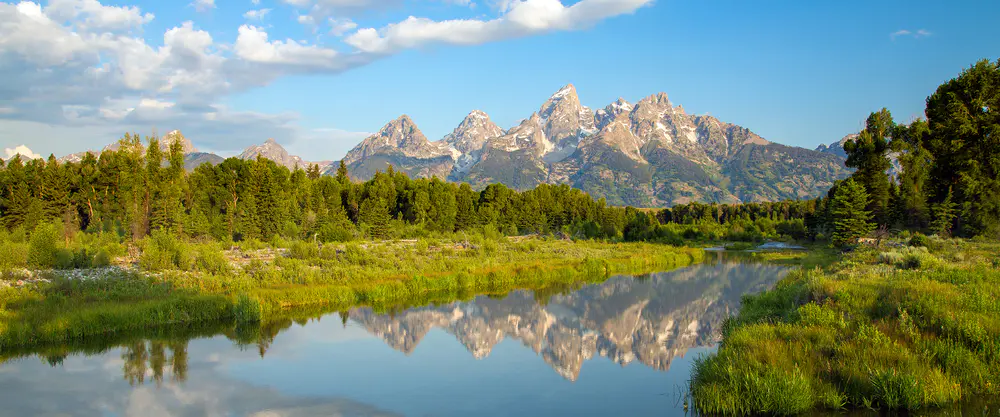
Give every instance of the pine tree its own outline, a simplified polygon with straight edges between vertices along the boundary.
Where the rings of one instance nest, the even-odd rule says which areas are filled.
[[[834,227],[832,238],[833,243],[838,246],[844,246],[856,243],[859,239],[872,231],[874,226],[871,222],[871,212],[866,209],[869,201],[869,197],[864,187],[852,178],[848,178],[839,184],[831,202],[831,211]]]
[[[308,169],[307,172],[307,177],[311,180],[317,180],[320,178],[321,174],[320,169],[318,164],[311,164]]]
[[[952,201],[953,195],[952,190],[950,187],[945,198],[942,202],[933,205],[934,220],[931,226],[932,231],[940,236],[950,236],[954,220],[956,216],[956,204]]]
[[[855,140],[849,141],[844,144],[844,149],[848,155],[846,166],[857,169],[852,176],[868,193],[870,200],[865,207],[872,212],[876,221],[881,224],[886,224],[889,219],[888,203],[890,198],[889,185],[890,181],[887,173],[891,166],[887,153],[889,149],[889,140],[896,129],[895,124],[889,111],[884,108],[877,112],[871,113],[866,122],[866,127]]]
[[[933,159],[929,151],[924,147],[924,143],[929,134],[929,130],[927,122],[923,120],[918,120],[907,126],[900,126],[891,143],[891,148],[899,154],[898,160],[900,164],[898,205],[896,209],[904,226],[920,229],[927,226],[929,222],[929,216],[927,203],[928,197],[927,192],[930,170],[933,163]]]
[[[942,203],[952,190],[952,201],[959,208],[956,233],[967,235],[986,235],[994,237],[1000,236],[1000,60],[993,62],[982,60],[963,72],[957,77],[943,84],[927,100],[926,113],[930,130],[929,138],[925,144],[935,162],[931,170],[931,184],[933,188],[929,193],[933,202]]]
[[[467,183],[462,183],[456,194],[456,206],[455,229],[457,231],[470,229],[476,225],[477,215],[475,207],[476,194]]]
[[[390,211],[396,196],[395,186],[390,175],[386,173],[377,172],[374,178],[365,185],[365,194],[360,206],[359,218],[361,223],[366,224],[372,237],[378,239],[387,238],[391,219]]]
[[[348,170],[343,160],[340,160],[335,179],[341,184],[344,185],[350,183],[350,178],[348,174]]]

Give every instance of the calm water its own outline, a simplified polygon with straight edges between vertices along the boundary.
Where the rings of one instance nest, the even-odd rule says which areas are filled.
[[[681,396],[694,358],[712,352],[722,321],[738,309],[741,295],[766,289],[788,272],[781,266],[721,261],[638,278],[619,277],[566,294],[540,296],[521,290],[501,298],[479,297],[471,301],[410,309],[392,314],[379,314],[365,307],[312,319],[274,323],[248,337],[243,329],[200,330],[201,336],[164,336],[120,342],[115,346],[92,346],[28,356],[0,365],[0,416],[71,415],[110,416],[503,416],[598,416],[685,415]]]

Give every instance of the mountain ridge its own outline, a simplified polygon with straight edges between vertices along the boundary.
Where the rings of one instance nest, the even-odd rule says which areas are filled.
[[[353,147],[342,159],[354,180],[366,180],[390,166],[413,177],[436,177],[455,182],[467,182],[477,190],[496,182],[521,190],[544,184],[567,183],[611,204],[656,207],[697,201],[726,203],[808,198],[823,195],[833,183],[851,173],[844,165],[842,141],[812,150],[770,142],[747,128],[706,115],[689,115],[682,106],[673,104],[666,93],[651,94],[632,104],[621,98],[596,111],[581,104],[575,86],[569,84],[556,91],[535,111],[507,130],[495,124],[484,110],[472,110],[453,131],[435,141],[428,139],[409,115],[401,115]],[[245,160],[264,157],[291,169],[318,164],[324,174],[333,174],[339,161],[310,162],[289,152],[272,138],[262,144],[250,146],[237,157]],[[177,131],[183,142],[188,170],[202,163],[219,163],[223,158],[199,151]]]

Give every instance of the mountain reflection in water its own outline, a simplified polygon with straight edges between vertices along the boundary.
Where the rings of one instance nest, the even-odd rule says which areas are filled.
[[[601,284],[587,286],[570,294],[552,296],[546,303],[539,303],[529,291],[516,291],[501,299],[479,297],[469,302],[457,302],[442,306],[415,308],[394,315],[378,314],[367,308],[351,309],[350,318],[397,350],[409,354],[415,350],[423,337],[433,328],[439,328],[454,336],[475,357],[481,359],[488,357],[493,347],[505,338],[515,339],[541,356],[554,370],[567,379],[577,380],[583,362],[600,355],[623,365],[636,361],[658,370],[668,370],[672,360],[692,347],[713,345],[723,321],[737,310],[743,294],[760,292],[784,276],[788,268],[772,265],[719,262],[640,277],[614,277]]]
[[[690,349],[707,353],[716,341],[723,321],[738,309],[741,295],[763,291],[785,275],[789,269],[774,265],[720,261],[639,277],[613,277],[605,282],[554,295],[519,290],[502,297],[484,297],[381,314],[365,307],[314,318],[290,318],[253,326],[211,325],[159,330],[81,345],[48,347],[34,351],[0,353],[0,415],[253,416],[348,415],[602,415],[685,414],[672,393],[687,380],[692,355],[681,360]]]

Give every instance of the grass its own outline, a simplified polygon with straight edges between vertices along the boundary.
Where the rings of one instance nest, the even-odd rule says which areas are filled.
[[[838,262],[829,264],[830,253],[813,255],[820,261],[791,273],[771,291],[745,298],[742,311],[723,325],[723,339],[717,354],[699,359],[694,366],[691,384],[693,403],[702,412],[712,414],[794,414],[814,409],[868,408],[900,410],[915,410],[945,406],[977,396],[1000,394],[1000,272],[996,260],[1000,244],[931,238],[920,247],[862,248],[842,256]]]
[[[163,326],[196,323],[246,323],[269,322],[293,310],[318,309],[333,311],[364,304],[383,309],[395,306],[467,298],[479,294],[504,294],[514,289],[557,291],[585,282],[599,282],[616,273],[644,273],[685,266],[703,259],[703,250],[639,243],[576,242],[550,239],[489,239],[478,236],[458,236],[453,239],[356,243],[318,246],[301,242],[283,242],[284,248],[250,242],[224,256],[221,244],[180,242],[167,235],[153,236],[143,243],[143,252],[137,261],[144,272],[118,272],[107,278],[82,280],[55,270],[43,276],[50,281],[21,286],[0,286],[0,351],[29,346],[49,346]]]

